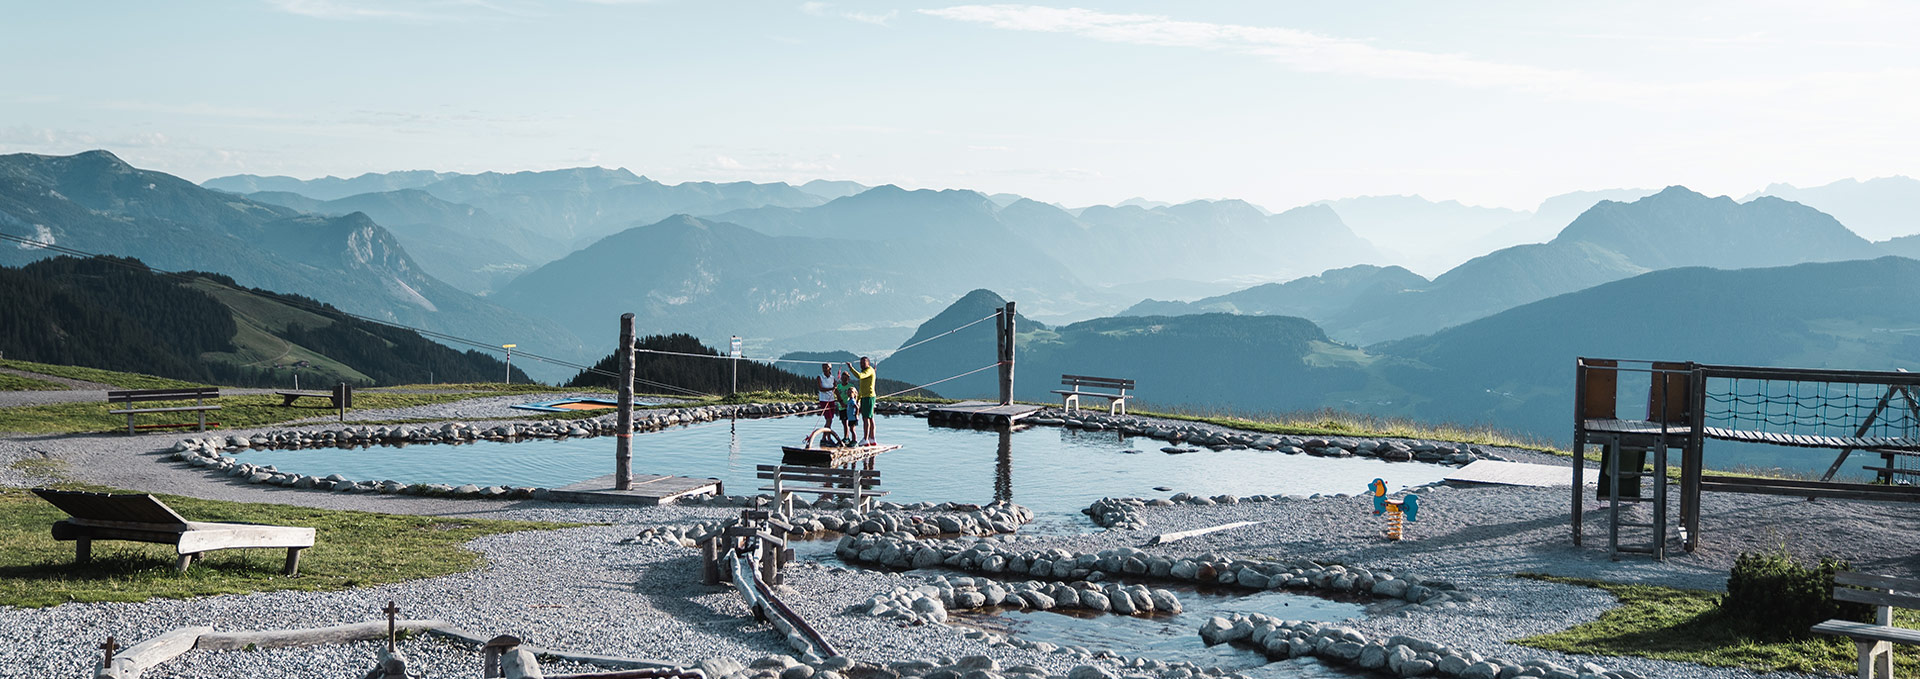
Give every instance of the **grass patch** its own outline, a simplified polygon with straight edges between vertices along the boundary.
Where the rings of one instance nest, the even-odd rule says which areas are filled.
[[[69,468],[67,461],[56,458],[19,458],[9,465],[10,468],[33,477],[58,480],[66,479]]]
[[[1621,605],[1604,613],[1598,620],[1559,632],[1515,640],[1510,643],[1555,651],[1595,655],[1632,656],[1716,666],[1742,667],[1755,670],[1851,675],[1856,668],[1856,651],[1852,641],[1837,637],[1819,637],[1790,641],[1765,641],[1748,634],[1738,620],[1730,620],[1717,608],[1722,593],[1716,592],[1523,573],[1516,577],[1606,590],[1618,599]],[[1896,674],[1908,675],[1920,669],[1920,659],[1909,653],[1896,653]],[[1895,624],[1909,628],[1920,622],[1920,613],[1896,609]]]
[[[123,542],[95,542],[92,564],[75,565],[73,543],[52,541],[48,528],[66,515],[24,489],[0,489],[0,606],[41,607],[70,602],[119,602],[281,590],[322,591],[374,586],[468,571],[480,563],[480,555],[462,548],[467,541],[490,534],[571,527],[577,524],[408,516],[160,496],[163,501],[190,520],[248,522],[317,528],[316,545],[303,553],[299,576],[281,576],[284,549],[226,550],[208,553],[184,575],[173,570],[177,556],[170,546]]]
[[[122,372],[75,366],[56,365],[8,359],[0,361],[0,366],[23,371],[71,379],[107,384],[126,389],[157,389],[199,387],[205,385],[142,374]]]
[[[112,408],[105,401],[53,404],[0,409],[0,431],[37,434],[125,431],[125,416],[107,414]],[[272,394],[226,395],[214,401],[222,410],[208,412],[208,420],[220,422],[227,429],[258,427],[337,412],[323,401],[308,400],[292,407],[282,406],[282,398]],[[554,391],[552,386],[538,385],[462,385],[419,393],[397,390],[361,390],[354,393],[355,410],[398,408],[450,402],[482,397]],[[158,413],[136,416],[136,423],[194,422],[195,413]],[[192,405],[191,401],[142,403],[142,407],[165,407],[175,405]],[[487,389],[496,386],[504,389]]]
[[[63,385],[8,373],[0,373],[0,391],[44,391],[65,390]]]
[[[1266,413],[1244,414],[1174,407],[1165,411],[1129,411],[1139,415],[1206,423],[1239,429],[1291,435],[1409,438],[1524,449],[1570,456],[1567,451],[1557,449],[1545,440],[1484,426],[1465,426],[1450,424],[1434,424],[1405,419],[1363,415],[1327,409],[1307,412],[1275,414]]]

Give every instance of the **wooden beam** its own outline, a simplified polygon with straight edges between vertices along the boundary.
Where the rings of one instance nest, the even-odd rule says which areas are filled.
[[[251,646],[259,649],[296,647],[384,639],[387,634],[387,621],[380,620],[318,628],[201,634],[193,648],[203,650],[239,650]],[[422,632],[448,625],[442,620],[407,620],[395,622],[395,629],[416,632]]]
[[[1212,527],[1175,532],[1157,535],[1149,540],[1147,546],[1159,545],[1201,535],[1262,523],[1261,521],[1242,521]]]

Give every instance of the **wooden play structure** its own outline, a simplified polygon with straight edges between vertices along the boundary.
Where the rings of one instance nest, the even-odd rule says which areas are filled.
[[[787,547],[787,538],[797,531],[779,516],[765,510],[745,510],[738,521],[701,540],[703,584],[731,583],[757,618],[769,622],[803,658],[814,662],[839,655],[838,651],[798,613],[780,598],[774,587],[782,583],[781,568],[795,559],[794,551]]]
[[[1598,446],[1603,454],[1596,500],[1609,500],[1609,554],[1642,553],[1664,560],[1669,538],[1669,485],[1665,479],[1671,451],[1680,451],[1679,526],[1683,547],[1690,552],[1700,544],[1700,496],[1703,491],[1752,493],[1821,498],[1920,502],[1920,487],[1902,485],[1920,476],[1920,374],[1910,373],[1713,365],[1682,362],[1579,358],[1576,363],[1574,454],[1582,460],[1587,446]],[[1835,457],[1819,480],[1748,477],[1708,474],[1704,468],[1704,447],[1708,440],[1832,451]],[[1573,465],[1572,529],[1575,545],[1582,544],[1584,466]],[[1874,473],[1873,483],[1836,480],[1856,451],[1878,456],[1878,463],[1861,467]],[[1645,410],[1622,419],[1620,394],[1645,384]],[[1637,520],[1622,510],[1631,505],[1648,505],[1646,520]],[[1642,529],[1643,542],[1634,543],[1622,534]]]

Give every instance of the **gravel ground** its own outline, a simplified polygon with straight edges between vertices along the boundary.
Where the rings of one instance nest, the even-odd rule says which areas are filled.
[[[118,388],[112,385],[44,374],[9,368],[0,368],[0,373],[8,374],[58,384],[72,390],[91,390],[104,391]]]
[[[150,679],[182,679],[196,677],[273,677],[277,679],[354,679],[363,676],[375,666],[377,656],[384,648],[384,641],[301,648],[265,649],[251,651],[191,651],[142,675]],[[478,677],[484,661],[479,651],[435,637],[428,636],[399,643],[398,648],[407,660],[409,673],[433,677]],[[570,663],[544,663],[541,668],[550,674],[604,672],[606,668]]]
[[[82,675],[101,637],[140,640],[181,625],[204,624],[225,630],[307,627],[375,619],[384,601],[397,600],[408,618],[443,618],[481,635],[512,633],[547,648],[693,663],[717,655],[743,660],[789,651],[765,624],[754,623],[731,591],[698,584],[694,549],[620,544],[642,527],[688,523],[730,516],[738,510],[718,507],[606,508],[556,504],[340,494],[248,485],[155,458],[178,437],[93,435],[0,438],[0,484],[31,484],[10,462],[31,456],[66,460],[75,478],[127,488],[223,499],[395,512],[611,523],[615,525],[491,536],[470,543],[489,564],[471,573],[347,592],[282,592],[123,604],[70,604],[41,610],[0,609],[0,625],[14,642],[0,647],[0,677]],[[1493,655],[1522,660],[1538,658],[1575,665],[1586,659],[1650,676],[1749,677],[1755,673],[1625,658],[1576,658],[1501,642],[1592,620],[1614,603],[1603,591],[1508,578],[1521,570],[1708,589],[1723,587],[1725,573],[1736,553],[1785,545],[1798,554],[1832,553],[1848,558],[1866,572],[1920,577],[1920,558],[1889,546],[1920,543],[1920,530],[1905,507],[1881,503],[1705,494],[1705,544],[1693,555],[1675,549],[1664,564],[1631,555],[1616,563],[1605,556],[1605,514],[1589,502],[1587,545],[1572,546],[1566,516],[1569,489],[1485,487],[1433,490],[1406,542],[1386,542],[1365,497],[1143,509],[1147,530],[1013,537],[1019,544],[1084,551],[1142,545],[1154,534],[1248,520],[1262,523],[1151,548],[1172,555],[1222,554],[1289,559],[1304,558],[1406,570],[1455,582],[1481,598],[1449,608],[1407,615],[1391,604],[1375,605],[1359,627],[1370,634],[1406,633]],[[1060,673],[1084,658],[990,645],[947,628],[895,626],[892,622],[842,612],[873,594],[927,576],[848,569],[804,561],[789,570],[790,601],[857,661],[979,654]],[[233,677],[232,653],[190,658],[161,676]],[[352,647],[320,651],[314,666],[351,669],[372,655]],[[1512,460],[1566,463],[1565,459],[1532,452],[1495,449]],[[1276,663],[1258,674],[1296,676],[1291,666]],[[422,651],[440,662],[455,663],[456,651]],[[17,668],[48,668],[30,675],[8,675]]]

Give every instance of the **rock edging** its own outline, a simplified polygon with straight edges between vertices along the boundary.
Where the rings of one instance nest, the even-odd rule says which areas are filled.
[[[1590,662],[1576,669],[1541,660],[1518,662],[1500,658],[1488,658],[1474,652],[1452,649],[1443,644],[1397,634],[1375,642],[1357,630],[1332,624],[1279,619],[1261,614],[1209,618],[1198,632],[1207,645],[1242,642],[1260,649],[1271,661],[1308,656],[1402,677],[1440,676],[1461,679],[1511,679],[1518,677],[1549,679],[1641,679],[1631,671],[1614,671]]]
[[[843,559],[900,568],[916,569],[943,566],[971,572],[1020,575],[1052,580],[1096,582],[1111,577],[1147,577],[1210,584],[1231,585],[1251,589],[1303,589],[1331,593],[1350,593],[1423,605],[1473,600],[1474,596],[1445,581],[1419,579],[1409,574],[1340,565],[1323,565],[1304,559],[1287,564],[1230,558],[1208,553],[1196,558],[1172,558],[1125,546],[1096,553],[1075,553],[1059,548],[1018,552],[991,540],[979,540],[964,548],[955,541],[923,541],[897,534],[844,536],[835,551]]]

